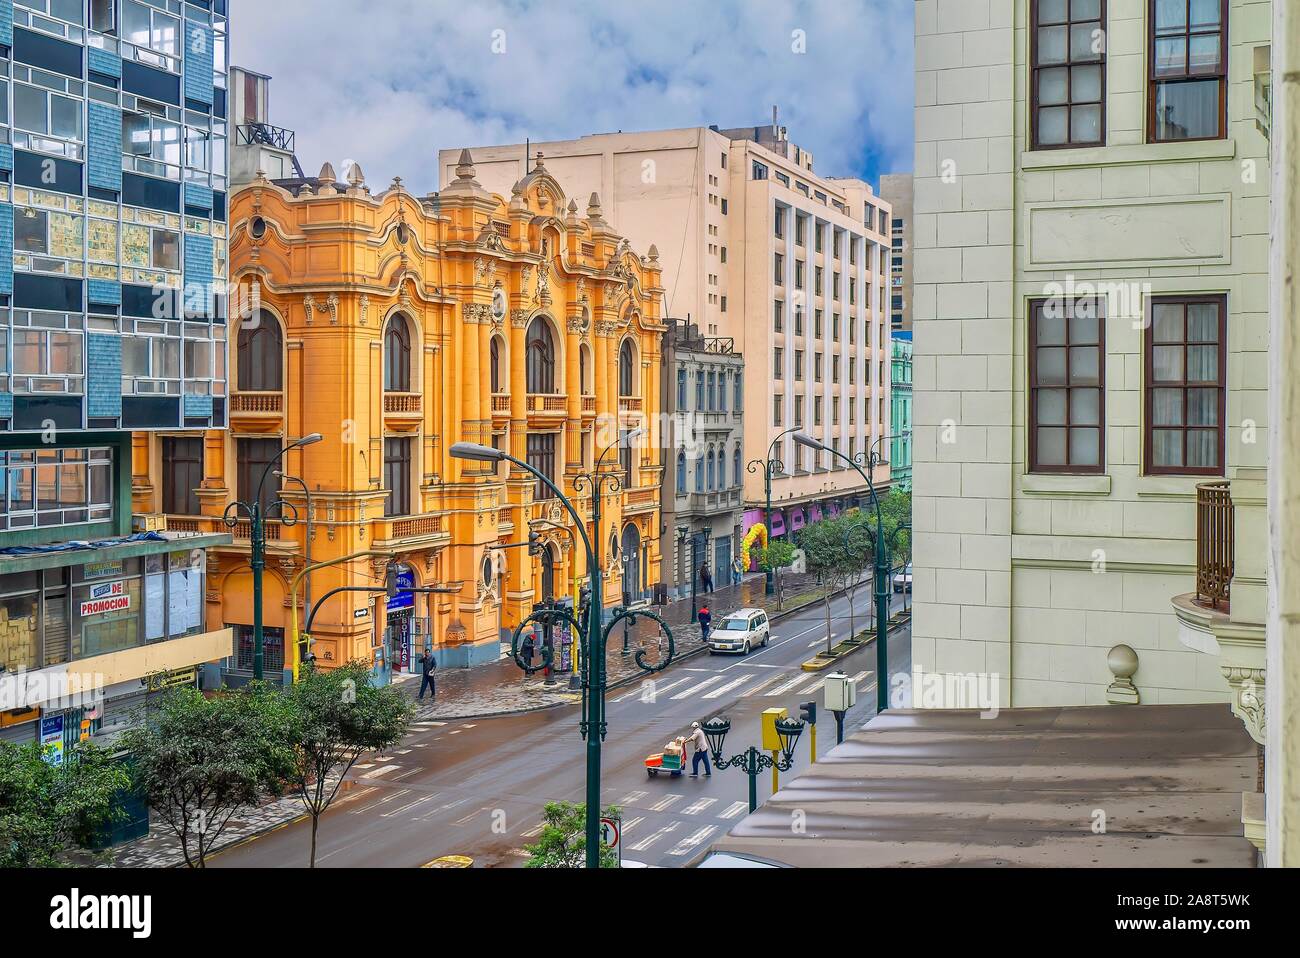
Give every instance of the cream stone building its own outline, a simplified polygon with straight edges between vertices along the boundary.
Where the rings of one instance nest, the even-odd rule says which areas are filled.
[[[916,8],[914,567],[914,663],[943,673],[997,673],[1003,706],[1230,701],[1258,743],[1265,739],[1263,715],[1268,404],[1269,154],[1267,104],[1270,3],[1257,0],[918,0]]]
[[[813,172],[813,158],[776,125],[723,129],[713,127],[595,135],[530,145],[570,195],[598,194],[610,224],[635,245],[656,244],[661,252],[666,315],[694,323],[704,337],[730,337],[745,360],[743,400],[746,409],[743,462],[765,459],[776,436],[796,426],[850,456],[864,456],[889,430],[888,282],[889,206],[862,180],[823,177]],[[858,501],[866,490],[858,475],[827,456],[819,463],[786,435],[773,450],[787,471],[773,481],[773,532],[780,535]],[[524,145],[486,146],[470,144],[480,181],[491,191],[506,189],[535,161]],[[739,554],[739,535],[763,517],[764,488],[762,471],[744,473],[744,523],[735,529],[730,555]],[[450,183],[460,146],[439,152],[440,181]],[[882,463],[872,476],[877,485],[888,484],[888,467]]]

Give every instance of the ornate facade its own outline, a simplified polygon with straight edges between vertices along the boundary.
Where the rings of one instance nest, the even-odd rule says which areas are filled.
[[[299,522],[270,522],[264,600],[268,673],[275,667],[275,630],[291,633],[292,580],[305,566],[309,514],[311,562],[340,561],[311,575],[313,602],[339,586],[383,586],[385,565],[395,556],[414,587],[439,590],[391,600],[380,593],[345,591],[323,603],[310,633],[319,664],[372,658],[379,666],[411,667],[430,635],[442,666],[496,660],[502,629],[511,629],[546,595],[565,598],[588,565],[561,504],[522,469],[454,459],[448,451],[458,440],[493,445],[541,469],[579,505],[601,557],[607,600],[647,593],[660,581],[659,529],[660,279],[657,251],[640,258],[606,223],[594,193],[583,218],[540,160],[506,200],[481,188],[467,152],[452,183],[440,193],[417,198],[397,180],[373,196],[355,165],[341,184],[328,164],[317,179],[270,181],[261,176],[231,195],[231,277],[245,299],[255,286],[261,293],[230,342],[230,433],[137,435],[133,481],[137,512],[167,511],[171,528],[218,529],[229,502],[253,500],[264,465],[285,445],[317,431],[324,440],[288,453],[282,469],[310,488],[310,512],[302,485],[290,477],[262,497],[274,516],[277,497],[297,509]],[[208,622],[236,627],[236,671],[246,667],[252,609],[247,525],[239,524],[234,544],[209,560]],[[608,446],[603,465],[625,479],[602,503],[602,529],[590,529],[590,487],[575,481]],[[531,531],[540,537],[540,549],[494,547],[527,541]],[[629,452],[618,446],[619,436],[643,428]],[[296,589],[300,629],[305,615],[301,585]]]

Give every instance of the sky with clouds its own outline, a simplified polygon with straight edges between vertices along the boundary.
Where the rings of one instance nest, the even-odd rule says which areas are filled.
[[[296,153],[310,176],[328,159],[342,175],[345,161],[359,161],[371,186],[387,184],[396,174],[417,194],[437,189],[437,150],[454,147],[571,138],[590,133],[717,124],[723,128],[768,123],[775,103],[792,140],[813,152],[818,174],[861,177],[875,184],[880,173],[912,169],[912,0],[474,0],[470,3],[447,0],[230,0],[231,63],[271,76],[271,123],[296,130]]]

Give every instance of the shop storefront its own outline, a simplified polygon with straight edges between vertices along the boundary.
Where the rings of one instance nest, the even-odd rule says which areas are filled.
[[[386,626],[388,661],[394,671],[406,673],[419,671],[419,659],[423,651],[423,646],[416,648],[414,616],[414,573],[408,568],[399,568],[396,577],[397,593],[386,599],[387,622]]]

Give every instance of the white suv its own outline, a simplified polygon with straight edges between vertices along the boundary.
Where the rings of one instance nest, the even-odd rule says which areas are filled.
[[[769,641],[769,620],[765,610],[754,608],[734,610],[714,625],[709,634],[708,643],[710,654],[721,652],[749,653],[753,647],[767,646]]]

